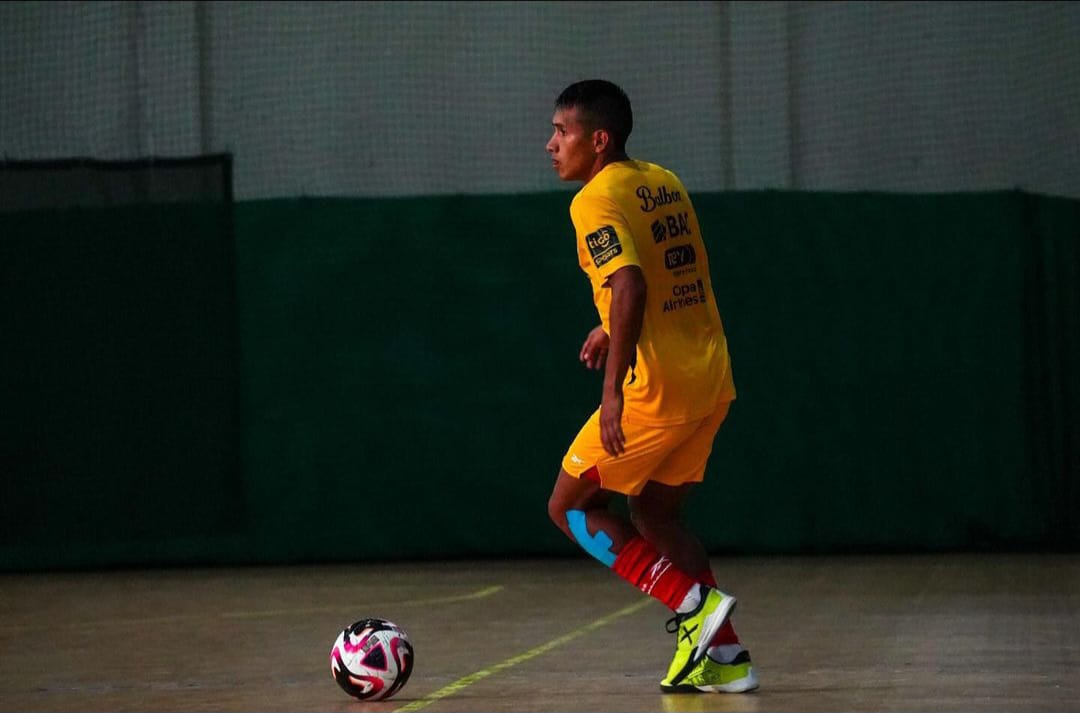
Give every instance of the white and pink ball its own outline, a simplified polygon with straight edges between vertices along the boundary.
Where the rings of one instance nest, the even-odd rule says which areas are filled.
[[[368,618],[360,620],[343,630],[337,638],[330,653],[331,673],[342,689],[357,699],[373,701],[389,698],[398,692],[406,683],[412,671],[414,659],[413,648],[404,630],[386,619]]]

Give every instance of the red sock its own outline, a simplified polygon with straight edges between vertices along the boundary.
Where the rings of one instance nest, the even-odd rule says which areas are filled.
[[[710,643],[711,646],[739,644],[740,642],[729,617],[717,632]],[[715,578],[711,570],[707,569],[698,575],[698,580],[706,585],[714,588],[718,588]]]
[[[674,611],[680,606],[691,588],[697,584],[692,578],[674,567],[668,559],[657,552],[644,538],[638,536],[625,543],[617,555],[612,568],[618,575],[640,589],[643,592],[657,599]]]

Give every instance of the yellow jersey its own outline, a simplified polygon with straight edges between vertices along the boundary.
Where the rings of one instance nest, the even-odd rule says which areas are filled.
[[[714,412],[718,404],[736,398],[726,339],[712,287],[708,259],[697,217],[685,187],[674,173],[647,161],[626,160],[608,164],[576,194],[569,209],[577,237],[579,264],[591,282],[594,300],[604,330],[610,335],[611,290],[603,285],[616,270],[632,264],[641,267],[647,290],[645,311],[635,359],[624,383],[624,415],[641,423],[660,426],[678,424],[701,419]]]

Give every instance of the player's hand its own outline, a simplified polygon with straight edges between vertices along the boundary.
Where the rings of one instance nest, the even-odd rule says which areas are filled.
[[[601,325],[590,331],[582,347],[579,359],[588,369],[599,370],[603,367],[608,351],[610,338],[604,331]]]
[[[614,457],[618,456],[625,451],[625,438],[621,425],[621,420],[624,404],[623,395],[621,390],[617,392],[605,393],[602,400],[600,411],[600,433],[602,445],[607,452]]]

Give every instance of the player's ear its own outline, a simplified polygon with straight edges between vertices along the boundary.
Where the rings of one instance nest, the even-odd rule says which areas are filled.
[[[600,154],[606,150],[610,144],[610,134],[604,129],[597,129],[593,131],[592,138],[595,153]]]

